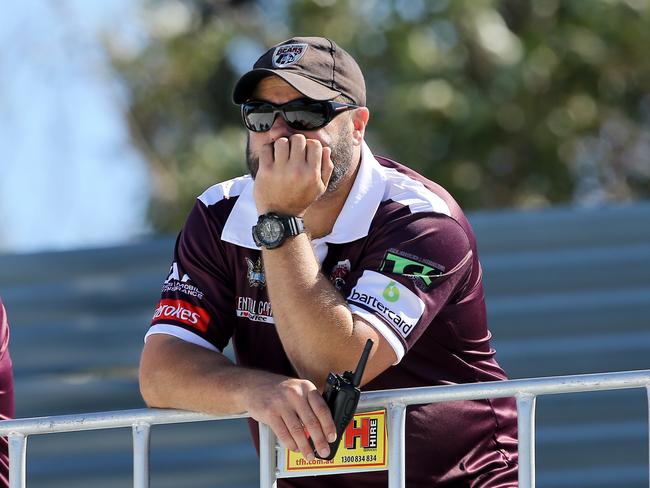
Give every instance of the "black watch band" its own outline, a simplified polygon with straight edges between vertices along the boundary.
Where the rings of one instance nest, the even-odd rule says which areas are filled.
[[[252,236],[255,243],[258,247],[269,249],[274,249],[282,245],[287,237],[295,236],[305,231],[304,226],[304,222],[301,217],[281,215],[274,213],[268,213],[259,216],[257,224],[252,229]]]
[[[291,216],[280,216],[287,230],[287,237],[299,235],[300,233],[304,232],[304,222],[303,218],[299,217]]]

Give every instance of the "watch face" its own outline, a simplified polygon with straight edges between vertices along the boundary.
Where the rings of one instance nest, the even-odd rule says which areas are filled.
[[[276,219],[272,218],[267,218],[257,226],[258,230],[258,236],[264,243],[268,245],[273,244],[282,239],[284,235],[284,227],[280,221]]]

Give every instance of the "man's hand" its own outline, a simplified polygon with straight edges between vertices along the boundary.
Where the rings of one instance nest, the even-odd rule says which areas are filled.
[[[303,216],[307,208],[325,192],[334,167],[330,158],[332,150],[328,147],[323,147],[320,141],[313,139],[306,139],[303,134],[294,134],[288,139],[284,137],[278,139],[272,144],[264,145],[260,151],[259,158],[259,168],[256,176],[254,196],[259,213],[276,212],[282,214],[296,216]]]
[[[177,408],[208,413],[213,415],[246,412],[254,419],[270,426],[282,444],[292,450],[299,451],[308,459],[314,459],[313,449],[308,442],[308,435],[321,456],[326,457],[329,448],[327,440],[335,441],[336,429],[327,405],[312,382],[234,365],[222,354],[165,334],[154,334],[148,338],[142,356],[140,370],[140,387],[147,406],[159,408]]]
[[[320,456],[325,457],[329,455],[328,441],[333,442],[336,438],[336,429],[329,408],[312,382],[305,380],[273,375],[261,375],[254,381],[255,385],[249,385],[245,388],[244,403],[247,411],[252,418],[269,426],[273,431],[280,442],[288,449],[301,452],[306,459],[311,461],[315,458],[313,449],[308,440],[309,436]]]

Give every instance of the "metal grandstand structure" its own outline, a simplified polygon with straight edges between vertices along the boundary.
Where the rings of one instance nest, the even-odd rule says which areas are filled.
[[[650,203],[586,209],[562,208],[532,212],[471,213],[470,220],[477,234],[485,278],[489,318],[499,361],[517,382],[528,378],[648,369],[650,342]],[[173,238],[165,238],[117,248],[39,254],[0,256],[0,291],[11,319],[11,348],[15,367],[17,416],[22,418],[142,408],[137,386],[137,364],[144,334],[162,281],[169,267]],[[638,388],[541,396],[537,400],[535,448],[537,487],[639,488],[648,485],[648,413],[646,392]],[[258,462],[244,420],[157,425],[151,431],[150,485],[157,488],[216,486],[250,488],[260,485]],[[30,488],[129,486],[133,481],[132,439],[119,429],[30,436],[25,472]],[[149,428],[140,428],[136,443],[143,447]],[[636,371],[624,375],[644,375]]]

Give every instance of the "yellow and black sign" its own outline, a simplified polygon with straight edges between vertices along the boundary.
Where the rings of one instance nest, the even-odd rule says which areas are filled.
[[[335,457],[331,460],[316,459],[312,461],[308,461],[299,453],[285,449],[286,457],[286,472],[325,470],[347,468],[355,468],[361,471],[365,469],[384,469],[388,468],[387,449],[387,432],[385,419],[386,415],[385,409],[371,412],[365,412],[356,414],[344,433]]]

